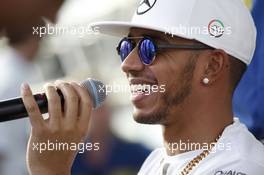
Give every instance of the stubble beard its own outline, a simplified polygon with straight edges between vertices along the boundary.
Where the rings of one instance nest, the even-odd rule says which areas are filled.
[[[161,104],[156,111],[152,112],[153,113],[148,115],[150,116],[143,115],[145,116],[141,116],[134,114],[134,118],[138,123],[147,124],[165,124],[168,122],[168,118],[171,114],[172,108],[175,108],[182,104],[191,93],[192,91],[192,82],[193,78],[194,70],[196,66],[197,58],[197,54],[193,54],[187,59],[189,59],[177,81],[176,81],[171,85],[169,89],[167,88],[165,92],[160,94],[162,94],[161,98]],[[175,91],[176,87],[180,87],[177,90],[176,89]]]

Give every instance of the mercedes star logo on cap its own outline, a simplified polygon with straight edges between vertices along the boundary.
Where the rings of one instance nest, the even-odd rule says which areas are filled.
[[[137,14],[140,15],[141,15],[145,13],[151,9],[155,4],[157,0],[141,0],[140,4],[137,10]]]

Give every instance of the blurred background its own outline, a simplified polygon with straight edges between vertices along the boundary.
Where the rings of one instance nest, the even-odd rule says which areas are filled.
[[[20,96],[19,87],[23,81],[29,82],[35,92],[43,91],[43,85],[47,82],[52,82],[58,79],[80,81],[89,77],[101,80],[106,84],[112,84],[128,85],[127,81],[120,68],[121,63],[115,49],[120,38],[116,38],[97,34],[90,31],[89,24],[94,21],[109,20],[129,21],[139,2],[138,0],[103,0],[97,1],[89,0],[12,0],[6,1],[0,0],[0,50],[0,100]],[[102,146],[102,151],[83,154],[78,156],[73,168],[73,175],[117,175],[136,174],[141,165],[152,149],[162,146],[161,128],[157,126],[140,125],[135,122],[131,114],[133,109],[129,99],[130,93],[110,93],[106,103],[100,110],[93,112],[92,128],[86,141],[100,142]],[[30,128],[28,119],[23,120],[0,123],[0,175],[26,175],[25,158],[26,145]],[[244,121],[250,121],[242,118],[247,114],[254,117],[240,105],[239,93],[243,93],[243,86],[238,93],[235,103],[237,115]],[[47,25],[51,27],[63,28],[68,31],[46,35],[39,37],[41,27]],[[253,4],[252,0],[244,0],[248,7],[252,8]],[[258,128],[258,137],[263,139],[263,130]]]

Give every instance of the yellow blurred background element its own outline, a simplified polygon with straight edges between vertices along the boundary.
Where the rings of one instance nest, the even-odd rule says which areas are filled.
[[[252,7],[252,0],[244,0],[245,3],[250,10]]]

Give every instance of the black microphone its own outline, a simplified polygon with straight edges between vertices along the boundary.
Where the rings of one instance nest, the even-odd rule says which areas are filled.
[[[28,114],[24,105],[21,97],[17,97],[19,98],[10,99],[5,101],[0,101],[0,122],[8,121],[27,117],[29,115]],[[101,106],[106,97],[105,85],[100,81],[91,79],[87,79],[80,84],[80,86],[84,87],[89,93],[91,97],[91,99],[93,103],[93,109],[95,109]],[[47,113],[48,111],[48,102],[45,93],[44,93],[33,95],[39,107],[42,114]],[[60,90],[57,90],[58,93],[60,97],[62,105],[64,102],[64,98]]]

